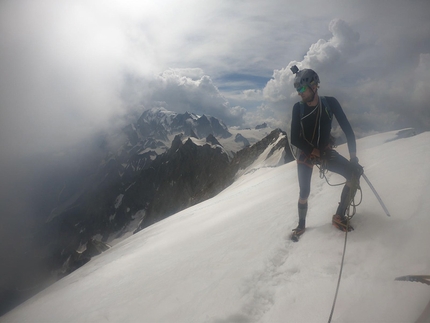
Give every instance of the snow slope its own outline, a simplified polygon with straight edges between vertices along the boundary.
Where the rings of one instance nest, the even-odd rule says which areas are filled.
[[[331,227],[331,217],[337,206],[342,186],[331,187],[314,172],[313,183],[309,204],[308,230],[297,244],[287,238],[297,222],[297,204],[298,188],[295,162],[277,167],[261,167],[240,177],[235,183],[215,197],[179,213],[142,231],[122,242],[1,318],[0,322],[204,322],[212,323],[233,322],[327,322],[333,302],[341,261],[345,234]],[[430,244],[430,201],[428,191],[430,184],[430,132],[407,138],[398,138],[397,131],[365,138],[358,141],[358,155],[367,175],[385,202],[392,216],[388,218],[363,180],[363,201],[352,221],[356,231],[349,234],[341,283],[332,322],[415,322],[430,300],[430,286],[417,283],[394,281],[396,277],[411,274],[430,274],[429,248]],[[328,174],[330,183],[338,183],[343,180],[335,174]],[[341,146],[338,151],[345,153],[347,147]]]

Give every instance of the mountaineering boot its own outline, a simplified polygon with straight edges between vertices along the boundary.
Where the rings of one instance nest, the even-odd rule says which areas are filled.
[[[299,223],[297,227],[298,228],[292,229],[293,233],[291,235],[291,240],[295,242],[297,242],[298,241],[300,236],[305,232],[305,228],[306,216],[308,208],[308,204],[307,201],[304,203],[300,203],[300,201],[299,200],[298,207]]]
[[[341,216],[336,214],[334,216],[333,214],[332,222],[333,226],[334,226],[338,229],[344,232],[348,231],[349,232],[354,230],[354,229],[349,223],[349,222],[345,216]]]
[[[303,227],[299,225],[298,227],[292,230],[293,231],[291,235],[291,240],[295,242],[297,242],[298,241],[300,236],[305,232],[305,228],[303,225]]]
[[[301,219],[300,218],[298,226],[294,229],[291,231],[293,231],[291,235],[291,239],[292,241],[297,242],[298,241],[300,236],[305,232],[305,220]]]

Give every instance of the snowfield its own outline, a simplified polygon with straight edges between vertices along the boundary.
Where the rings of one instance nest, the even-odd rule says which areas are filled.
[[[128,238],[17,308],[0,318],[0,322],[142,322],[225,323],[266,322],[327,322],[332,308],[342,257],[345,235],[331,226],[331,218],[339,200],[342,186],[329,186],[314,169],[306,232],[297,244],[289,240],[290,231],[297,225],[297,209],[298,187],[295,162],[276,167],[259,160],[232,185],[215,197],[176,214]],[[430,275],[430,131],[412,137],[412,129],[375,135],[357,141],[358,155],[367,175],[390,211],[391,217],[386,216],[367,184],[362,179],[363,200],[352,220],[355,231],[349,233],[341,282],[332,322],[415,322],[430,301],[430,285],[395,280],[396,277],[407,275]],[[327,177],[331,184],[341,183],[344,179],[330,172]],[[337,149],[346,156],[347,149],[344,145]]]

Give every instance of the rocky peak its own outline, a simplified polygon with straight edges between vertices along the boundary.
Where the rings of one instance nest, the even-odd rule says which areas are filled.
[[[264,129],[268,127],[267,124],[268,123],[264,123],[260,125],[258,125],[254,128],[256,129]]]
[[[241,142],[243,143],[243,147],[247,147],[251,145],[250,144],[248,140],[248,139],[245,138],[242,134],[238,133],[235,138],[235,142]]]
[[[211,134],[207,136],[206,141],[208,143],[209,143],[213,145],[217,145],[221,146],[221,145],[217,139]]]
[[[243,170],[249,167],[261,156],[266,153],[263,157],[267,160],[275,154],[278,154],[278,159],[271,160],[266,166],[276,166],[280,163],[286,163],[295,159],[294,158],[289,147],[287,135],[285,132],[279,129],[275,129],[267,136],[260,141],[253,145],[245,148],[236,153],[231,163],[233,169],[232,173],[237,174],[239,170]]]

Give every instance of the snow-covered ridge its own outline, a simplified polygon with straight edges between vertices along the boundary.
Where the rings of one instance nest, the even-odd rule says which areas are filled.
[[[253,172],[261,168],[268,167],[276,167],[281,165],[285,163],[285,149],[274,149],[282,140],[287,141],[286,135],[281,135],[268,145],[267,147],[250,166],[239,170],[236,175],[236,178],[240,178],[239,177],[250,172]]]
[[[166,110],[165,108],[160,107],[147,110],[142,114],[137,123],[138,127],[147,134],[151,134],[159,137],[156,139],[166,139],[160,136],[163,132],[167,135],[175,135],[182,132],[186,135],[194,134],[201,138],[203,138],[210,134],[212,134],[217,137],[222,137],[227,138],[231,136],[226,125],[220,119],[205,115],[201,116],[188,112],[182,114]]]
[[[315,172],[309,201],[308,230],[297,244],[287,238],[297,222],[297,178],[295,161],[281,166],[260,168],[237,179],[235,183],[213,198],[182,211],[130,237],[0,319],[0,322],[249,322],[275,323],[288,321],[295,322],[316,322],[327,321],[333,301],[345,235],[331,226],[330,221],[340,195],[341,187],[330,187]],[[349,234],[341,284],[332,322],[415,322],[430,300],[430,287],[423,284],[394,281],[396,277],[412,274],[430,274],[430,260],[426,256],[430,242],[428,231],[430,203],[427,194],[430,177],[430,169],[424,161],[430,158],[430,132],[406,138],[399,137],[397,131],[358,140],[358,154],[368,176],[391,211],[392,218],[386,216],[368,187],[362,182],[363,200],[351,222],[356,230]],[[338,175],[328,173],[328,180],[333,183],[339,180]],[[338,151],[344,151],[347,147],[341,146]]]
[[[205,139],[200,139],[193,137],[189,137],[181,141],[184,143],[189,140],[191,140],[195,145],[200,146],[208,145],[215,149],[221,149],[222,152],[228,155],[229,155],[228,151],[226,151],[224,147],[218,142],[216,141],[212,141]]]
[[[154,121],[167,124],[171,124],[172,120],[172,119],[178,114],[173,112],[169,111],[164,108],[158,107],[160,108],[152,108],[146,111],[145,114],[145,118],[149,121]]]

